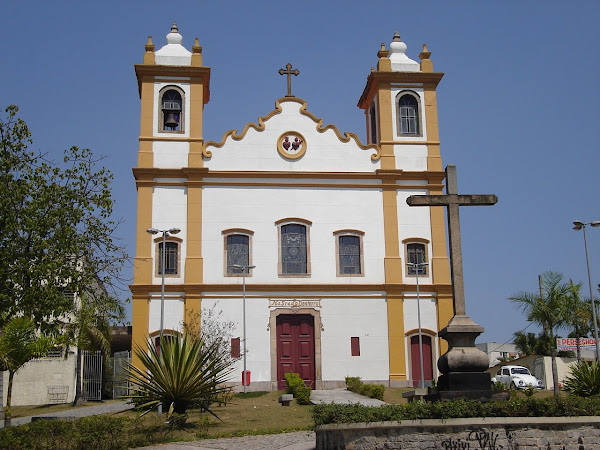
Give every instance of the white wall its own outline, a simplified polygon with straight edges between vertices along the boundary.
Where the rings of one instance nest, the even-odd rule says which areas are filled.
[[[72,402],[74,394],[76,357],[74,353],[70,352],[67,359],[63,357],[53,358],[41,358],[33,360],[27,363],[14,375],[11,406],[37,405],[49,404],[48,390],[48,386],[53,385],[59,385],[68,387],[68,393],[67,402]],[[0,373],[3,378],[3,406],[6,406],[9,373],[6,371]]]
[[[240,277],[224,277],[224,242],[222,231],[231,228],[244,228],[254,231],[252,242],[252,263],[256,266],[246,283],[337,283],[342,285],[354,283],[384,283],[383,260],[384,256],[382,195],[378,189],[306,188],[289,189],[276,187],[234,188],[207,186],[203,193],[203,219],[202,244],[204,259],[204,279],[206,283],[241,283]],[[311,278],[278,278],[279,247],[276,221],[289,217],[306,219],[314,223],[310,228],[310,250]],[[363,231],[364,277],[336,277],[336,264],[335,239],[333,232],[341,229],[357,229]]]
[[[314,299],[321,299],[320,317],[323,328],[321,332],[322,377],[323,381],[342,380],[347,376],[359,376],[365,379],[385,380],[389,378],[388,336],[387,329],[387,306],[384,298],[378,293],[371,293],[373,298],[321,298],[322,293],[314,292]],[[249,293],[246,300],[247,369],[252,372],[252,381],[271,381],[271,331],[268,327],[271,309],[267,297],[260,293],[256,294]],[[240,294],[223,293],[217,298],[208,298],[203,300],[202,305],[203,309],[214,308],[218,311],[222,311],[221,320],[235,322],[235,327],[231,337],[243,337],[242,300]],[[351,337],[360,337],[360,356],[351,357]],[[243,358],[237,361],[232,381],[239,382],[243,368]],[[341,291],[328,295],[344,295]],[[277,297],[277,293],[273,293],[270,297]],[[241,347],[243,353],[243,341]]]
[[[212,170],[271,171],[294,171],[371,172],[379,168],[379,161],[372,161],[371,157],[376,151],[372,149],[362,150],[352,138],[348,143],[340,140],[332,129],[322,132],[317,131],[317,123],[307,116],[300,113],[301,103],[293,100],[281,102],[282,112],[273,116],[264,122],[265,128],[262,132],[251,127],[241,141],[235,141],[229,136],[221,149],[210,145],[206,149],[212,152],[212,158],[206,161],[205,166]],[[295,160],[290,160],[283,157],[277,152],[277,141],[282,134],[293,130],[303,135],[306,141],[307,148],[304,156]],[[241,133],[247,124],[240,124],[237,132]],[[344,130],[338,130],[343,134]]]
[[[182,232],[173,236],[183,240],[183,245],[180,246],[180,253],[179,257],[180,265],[180,269],[179,276],[165,276],[165,284],[184,284],[186,248],[185,244],[188,232],[187,227],[187,189],[183,186],[156,186],[154,189],[152,205],[152,227],[162,230],[167,230],[173,228],[180,228]],[[152,261],[156,261],[157,246],[155,243],[151,248]],[[156,276],[158,271],[154,270],[153,284],[161,284],[161,276]],[[162,238],[162,234],[152,235],[153,240],[157,238]]]
[[[388,330],[387,323],[387,305],[385,299],[380,297],[375,297],[370,299],[357,298],[326,299],[322,300],[321,320],[324,329],[321,334],[323,364],[322,369],[323,380],[343,380],[347,376],[357,376],[367,380],[389,380]],[[351,356],[351,337],[360,337],[360,356]]]

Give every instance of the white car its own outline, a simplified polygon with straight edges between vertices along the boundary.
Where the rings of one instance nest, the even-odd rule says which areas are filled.
[[[500,368],[494,378],[492,378],[492,383],[499,382],[512,389],[524,389],[529,388],[540,389],[544,389],[545,387],[542,381],[533,376],[526,367],[520,366],[508,365]]]

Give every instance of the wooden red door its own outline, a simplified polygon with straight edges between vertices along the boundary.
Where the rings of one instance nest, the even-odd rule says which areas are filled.
[[[285,390],[287,386],[285,379],[285,374],[290,372],[298,373],[307,386],[314,387],[315,375],[315,356],[314,333],[314,317],[310,315],[302,315],[278,315],[276,321],[277,349],[277,371],[278,389]]]
[[[419,387],[419,382],[421,379],[420,360],[419,343],[419,335],[411,336],[410,342],[411,346],[411,363],[413,386],[415,387]],[[424,381],[431,381],[433,377],[432,350],[432,341],[430,336],[422,335],[423,361],[423,371],[425,375]]]

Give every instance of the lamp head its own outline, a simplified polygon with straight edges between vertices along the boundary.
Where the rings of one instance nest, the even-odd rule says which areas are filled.
[[[584,223],[578,220],[574,221],[573,224],[574,225],[573,229],[578,231],[582,229],[585,225]]]
[[[593,221],[589,224],[593,227],[599,227],[600,225],[600,221]]]
[[[177,228],[172,228],[167,231],[167,232],[171,234],[177,234],[181,232],[181,229]]]
[[[159,230],[154,228],[150,228],[146,230],[146,232],[154,235],[159,233]]]

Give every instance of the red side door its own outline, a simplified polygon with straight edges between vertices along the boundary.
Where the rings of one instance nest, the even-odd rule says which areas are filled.
[[[414,387],[418,387],[421,379],[420,361],[419,342],[419,336],[417,335],[411,337],[410,341],[411,347],[411,364],[413,384]],[[423,361],[423,371],[425,375],[424,381],[429,381],[433,379],[432,348],[432,341],[430,336],[422,335]]]

